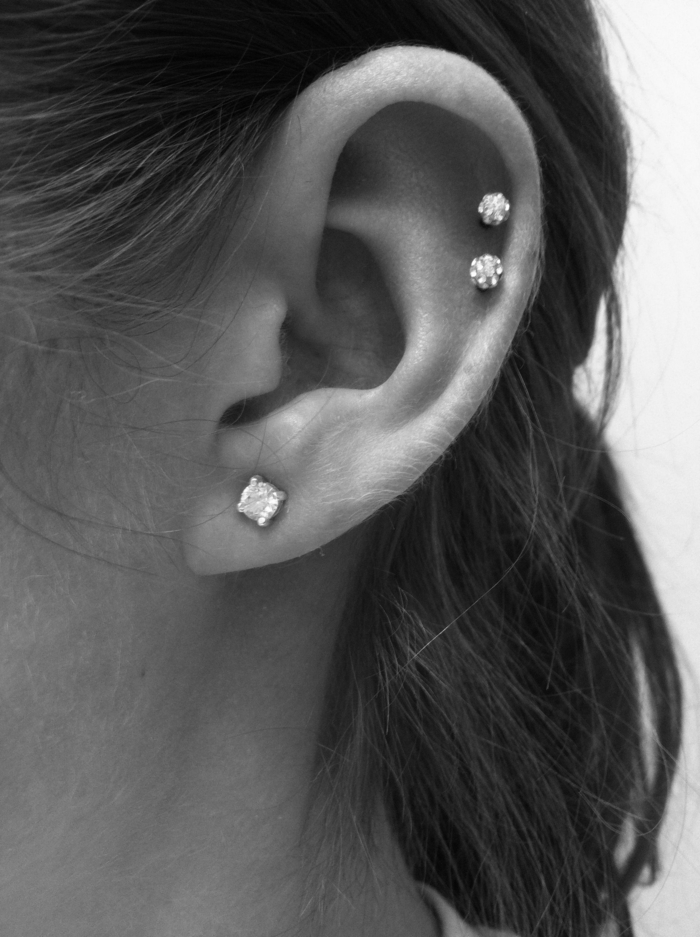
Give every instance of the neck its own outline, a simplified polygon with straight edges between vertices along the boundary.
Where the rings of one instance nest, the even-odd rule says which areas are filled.
[[[53,764],[44,785],[41,820],[25,827],[20,849],[5,853],[0,864],[3,933],[45,934],[48,921],[53,937],[145,937],[214,937],[287,933],[307,937],[347,937],[433,934],[433,925],[416,892],[386,825],[380,821],[374,853],[329,863],[321,845],[313,849],[306,836],[317,769],[317,738],[332,653],[352,564],[347,545],[334,547],[284,567],[189,582],[149,583],[138,606],[151,627],[134,631],[119,664],[120,678],[94,680],[92,704],[79,712],[82,722]],[[335,896],[320,915],[314,898],[319,884]],[[331,867],[341,870],[329,888],[319,871]],[[108,648],[114,670],[114,645]]]

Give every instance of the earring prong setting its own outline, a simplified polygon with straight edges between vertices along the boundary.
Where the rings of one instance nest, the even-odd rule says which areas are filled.
[[[470,266],[470,276],[477,289],[484,291],[495,288],[498,284],[503,274],[504,269],[501,260],[497,255],[485,254],[473,259]]]
[[[484,195],[478,207],[478,211],[483,225],[489,227],[498,226],[507,220],[510,214],[510,204],[507,198],[501,192],[493,192]]]
[[[253,475],[244,489],[237,505],[237,510],[243,514],[260,527],[268,527],[273,519],[278,515],[283,503],[287,500],[287,493],[280,489],[260,475]]]

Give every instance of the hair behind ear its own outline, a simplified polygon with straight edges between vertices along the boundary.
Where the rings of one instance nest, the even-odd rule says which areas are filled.
[[[347,617],[345,642],[339,649],[330,718],[333,742],[324,737],[328,768],[357,821],[380,789],[413,874],[446,895],[468,920],[520,933],[593,935],[610,919],[626,925],[628,892],[646,868],[656,869],[656,838],[674,770],[680,720],[681,694],[672,646],[648,573],[620,499],[613,465],[590,418],[574,410],[575,432],[555,450],[562,463],[553,467],[551,439],[537,432],[508,398],[521,390],[505,374],[481,419],[460,438],[446,458],[408,495],[370,522],[367,539],[372,546]],[[654,725],[642,722],[642,697],[649,694]],[[525,476],[517,467],[529,458],[533,473]],[[492,422],[502,419],[501,432],[495,439]],[[354,706],[339,712],[337,704],[350,699]],[[557,482],[566,473],[566,492]]]

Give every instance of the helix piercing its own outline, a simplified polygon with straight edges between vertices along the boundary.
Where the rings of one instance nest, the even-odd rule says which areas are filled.
[[[237,510],[261,527],[269,526],[272,520],[279,512],[283,502],[288,498],[286,493],[267,481],[261,475],[255,475],[250,478],[248,485],[244,488],[237,506]]]
[[[481,290],[487,290],[492,289],[497,286],[503,274],[503,266],[499,257],[488,254],[484,254],[472,260],[470,267],[470,276],[475,286]]]
[[[478,212],[480,216],[482,224],[486,226],[498,226],[508,219],[510,212],[510,204],[503,194],[499,192],[485,194],[478,207]]]

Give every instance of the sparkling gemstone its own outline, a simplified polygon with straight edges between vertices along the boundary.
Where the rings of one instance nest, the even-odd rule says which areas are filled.
[[[271,520],[279,511],[282,503],[287,497],[286,493],[265,480],[260,476],[253,476],[243,491],[237,507],[238,511],[244,514],[260,526],[268,526]]]
[[[503,267],[499,257],[494,255],[486,254],[472,260],[470,268],[470,276],[476,286],[481,290],[486,290],[494,288],[498,283],[503,273]]]
[[[478,211],[484,224],[490,226],[495,226],[499,225],[509,217],[510,210],[510,206],[509,202],[502,193],[489,193],[483,197],[478,207]]]

